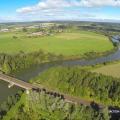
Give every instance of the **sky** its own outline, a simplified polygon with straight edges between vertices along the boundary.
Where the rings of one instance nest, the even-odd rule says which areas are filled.
[[[120,22],[120,0],[0,0],[0,22],[15,22],[34,21],[45,21],[60,20],[64,20],[83,21],[106,21]]]

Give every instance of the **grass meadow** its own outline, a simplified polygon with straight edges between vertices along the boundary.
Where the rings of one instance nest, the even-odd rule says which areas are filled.
[[[40,50],[44,50],[42,51],[53,53],[57,55],[61,54],[65,56],[79,55],[83,55],[85,53],[94,51],[95,52],[103,52],[108,51],[113,49],[113,46],[109,39],[103,35],[98,34],[93,32],[83,31],[78,31],[76,32],[61,33],[54,35],[50,36],[38,37],[31,37],[31,38],[27,36],[28,33],[19,32],[1,33],[0,34],[0,52],[8,53],[13,54],[20,52],[18,51],[31,52]]]
[[[92,71],[95,72],[100,73],[105,75],[112,76],[118,78],[120,78],[120,63],[113,63],[115,64],[111,64],[103,66]]]

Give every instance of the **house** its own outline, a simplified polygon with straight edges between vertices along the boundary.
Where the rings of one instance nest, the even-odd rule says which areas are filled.
[[[9,32],[9,29],[1,29],[0,32]]]
[[[28,37],[31,37],[34,36],[32,37],[37,36],[42,36],[46,35],[42,32],[35,32],[33,33],[28,35]]]

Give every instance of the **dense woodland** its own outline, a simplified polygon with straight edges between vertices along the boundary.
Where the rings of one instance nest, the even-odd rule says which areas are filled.
[[[47,95],[43,92],[38,92],[40,93],[33,91],[35,92],[31,92],[28,97],[27,102],[24,103],[26,104],[21,104],[16,112],[16,115],[10,119],[13,120],[109,120],[110,118],[109,114],[108,113],[108,109],[106,108],[102,110],[97,110],[95,109],[91,106],[87,107],[89,106],[78,105],[67,103],[63,100],[58,97],[50,96],[52,95]]]
[[[14,95],[10,96],[8,96],[7,100],[0,104],[0,120],[4,117],[11,108],[19,101],[23,92],[21,91],[20,91]]]
[[[46,87],[50,89],[57,90],[58,90],[64,93],[70,94],[75,96],[87,98],[91,100],[95,100],[96,101],[104,104],[116,106],[120,106],[120,81],[118,78],[114,78],[110,76],[106,76],[101,74],[93,73],[90,72],[85,70],[81,70],[83,69],[79,67],[58,67],[56,68],[52,68],[45,72],[34,80],[33,81]]]
[[[5,72],[6,73],[14,72],[15,71],[19,71],[23,69],[28,68],[32,65],[39,64],[46,62],[49,62],[59,60],[59,61],[63,59],[63,56],[61,55],[57,56],[53,54],[49,53],[44,53],[44,52],[40,50],[41,51],[30,53],[25,53],[21,51],[19,54],[14,55],[4,54],[4,53],[2,54],[1,52],[0,57],[0,67],[1,71]]]

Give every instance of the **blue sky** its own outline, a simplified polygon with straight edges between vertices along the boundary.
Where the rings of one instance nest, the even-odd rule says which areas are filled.
[[[1,0],[0,3],[0,22],[22,21],[32,21],[41,20],[39,21],[48,20],[82,20],[101,21],[116,21],[114,22],[120,21],[120,0]]]

